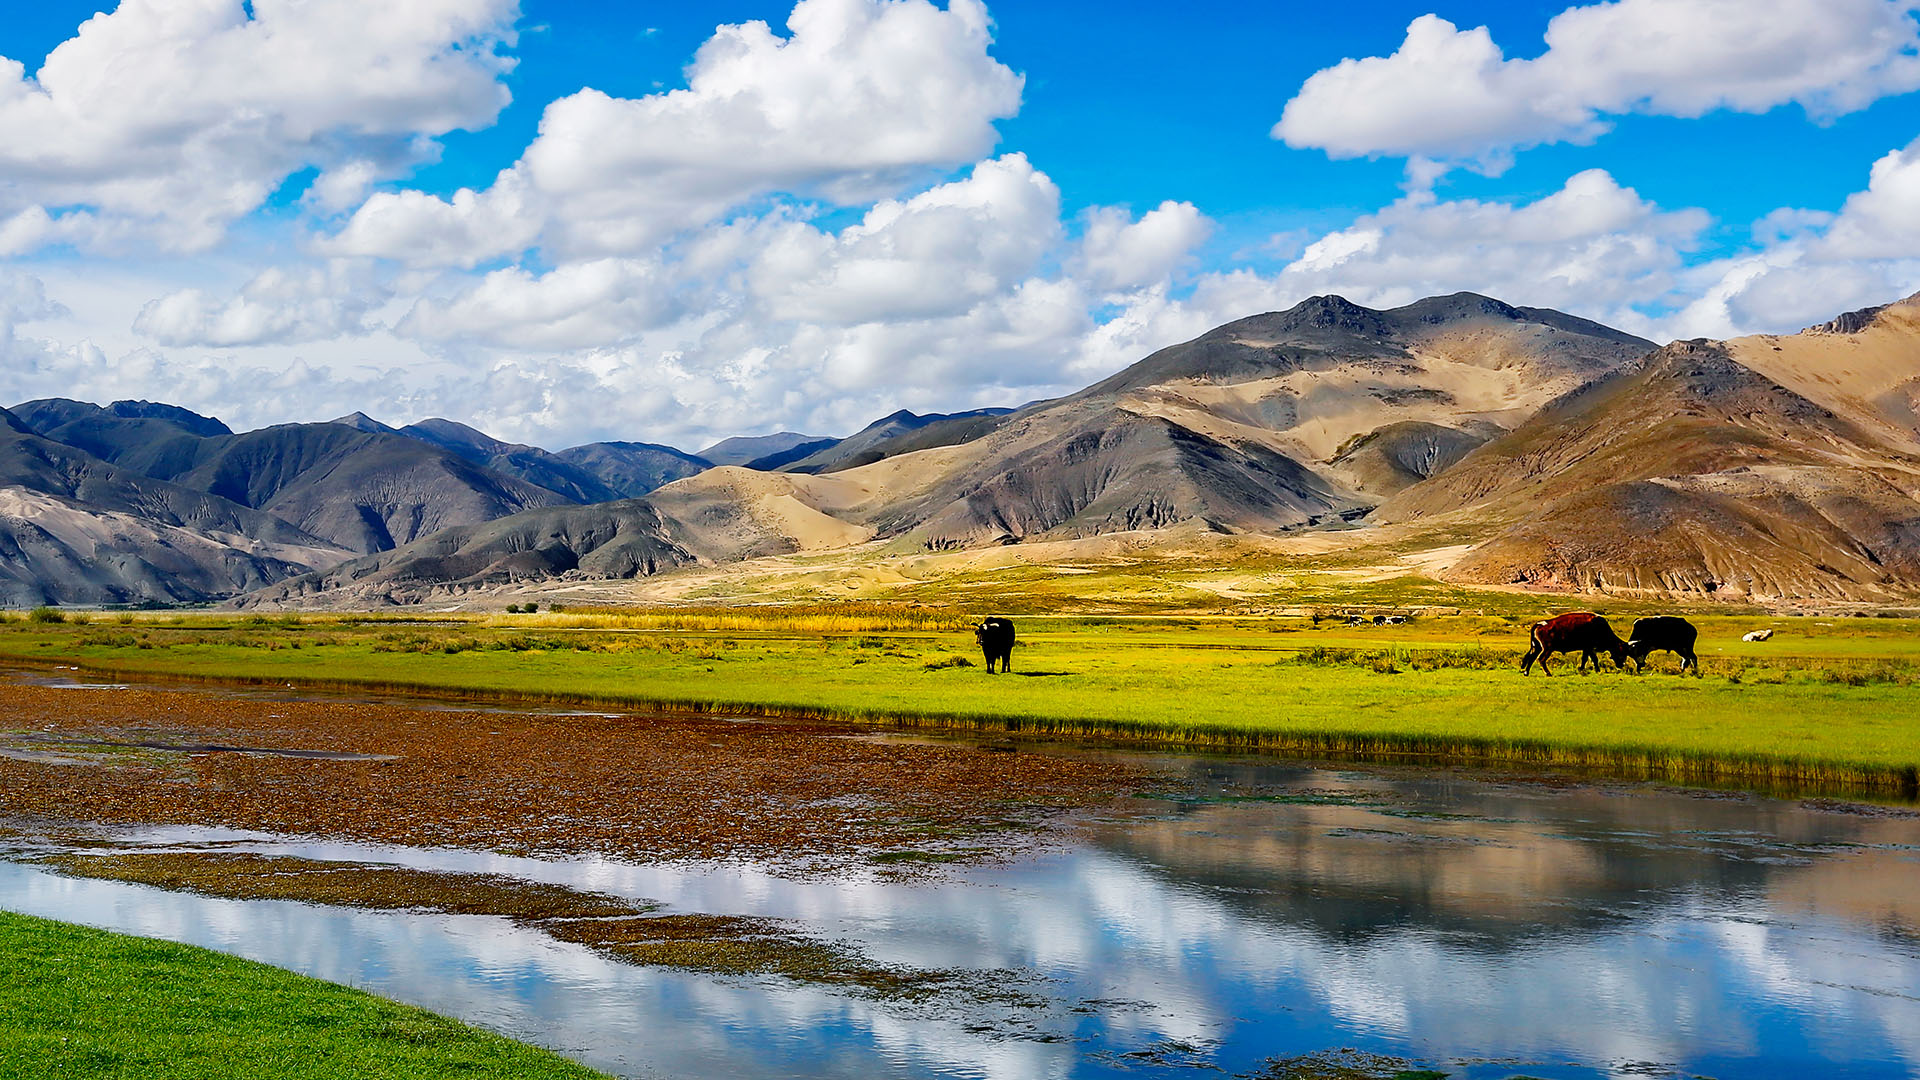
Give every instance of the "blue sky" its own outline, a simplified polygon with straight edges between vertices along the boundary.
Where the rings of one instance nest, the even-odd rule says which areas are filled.
[[[1920,26],[1905,0],[1621,0],[1613,4],[1377,3],[1357,6],[890,0],[607,5],[543,0],[294,3],[290,0],[129,0],[124,4],[45,3],[9,16],[0,53],[23,64],[13,105],[1,94],[0,280],[9,338],[0,396],[164,397],[246,424],[315,419],[360,409],[399,423],[437,413],[548,446],[607,436],[681,442],[789,428],[840,434],[894,408],[957,410],[1066,392],[1213,324],[1330,290],[1379,306],[1461,288],[1573,311],[1653,338],[1783,331],[1920,287]]]

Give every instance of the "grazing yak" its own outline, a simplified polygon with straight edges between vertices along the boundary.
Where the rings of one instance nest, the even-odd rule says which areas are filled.
[[[1011,652],[1016,642],[1014,627],[1010,620],[1000,617],[989,617],[975,628],[975,634],[984,655],[988,673],[994,673],[996,659],[1002,672],[1010,672],[1010,662]]]
[[[1603,616],[1590,612],[1571,612],[1533,624],[1530,631],[1531,646],[1521,663],[1523,676],[1528,673],[1533,662],[1538,659],[1544,675],[1552,675],[1546,659],[1552,654],[1578,652],[1582,654],[1579,670],[1584,671],[1590,659],[1596,671],[1600,669],[1598,654],[1602,649],[1611,655],[1617,668],[1623,668],[1628,652],[1628,643],[1617,637]]]
[[[1773,636],[1774,632],[1771,628],[1751,631],[1742,636],[1742,642],[1762,642],[1769,639]]]
[[[1633,625],[1628,642],[1628,653],[1636,663],[1636,672],[1643,671],[1645,658],[1654,651],[1669,650],[1682,658],[1682,673],[1691,668],[1697,676],[1701,673],[1693,647],[1697,638],[1697,629],[1685,619],[1672,616],[1655,616],[1638,619]]]

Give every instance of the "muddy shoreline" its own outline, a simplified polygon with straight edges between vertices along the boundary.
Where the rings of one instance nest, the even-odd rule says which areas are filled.
[[[1071,809],[1107,802],[1156,784],[1155,775],[1133,765],[949,743],[879,741],[833,723],[622,712],[574,713],[433,707],[386,702],[296,700],[137,685],[48,686],[15,677],[0,684],[0,816],[117,825],[199,825],[420,847],[449,847],[546,856],[592,855],[640,861],[750,860],[801,872],[991,857],[1041,842]]]

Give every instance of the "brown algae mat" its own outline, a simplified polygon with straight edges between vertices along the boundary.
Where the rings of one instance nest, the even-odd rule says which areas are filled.
[[[139,687],[55,687],[0,681],[0,818],[115,825],[199,825],[412,846],[447,846],[530,855],[594,855],[639,861],[744,860],[798,871],[950,861],[1014,851],[1041,839],[1067,808],[1096,805],[1154,784],[1156,777],[1114,762],[924,741],[883,742],[828,723],[740,721],[689,715],[605,715],[439,708],[378,702],[278,700],[262,695]]]
[[[877,998],[915,1000],[958,991],[977,997],[1008,999],[1011,973],[922,970],[876,965],[855,949],[807,936],[782,920],[702,913],[663,914],[652,904],[495,874],[435,871],[379,864],[346,863],[239,852],[172,850],[56,854],[33,859],[33,863],[69,876],[108,879],[231,899],[292,901],[358,908],[496,916],[625,962],[731,975],[773,975]]]

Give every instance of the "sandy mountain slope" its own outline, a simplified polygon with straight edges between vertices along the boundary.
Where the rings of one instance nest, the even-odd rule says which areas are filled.
[[[730,561],[763,555],[810,551],[850,546],[872,539],[873,529],[845,519],[872,497],[866,488],[836,478],[761,472],[740,467],[720,467],[661,488],[648,500],[667,524],[667,534],[679,546],[711,562]]]
[[[1076,395],[1022,409],[953,453],[938,450],[942,475],[925,485],[900,491],[862,520],[883,534],[937,548],[1006,540],[1087,535],[1190,521],[1224,531],[1280,531],[1354,516],[1422,476],[1416,461],[1434,470],[1457,458],[1464,448],[1515,425],[1553,397],[1643,355],[1652,343],[1555,312],[1519,308],[1461,293],[1382,312],[1329,296],[1230,324],[1189,342],[1167,348]],[[1400,468],[1384,468],[1340,459],[1369,438]],[[1417,454],[1410,444],[1425,439],[1440,449]],[[835,474],[860,480],[867,466]]]
[[[720,467],[665,487],[648,498],[531,511],[479,525],[445,530],[402,547],[280,583],[242,599],[241,606],[355,606],[416,603],[452,599],[486,587],[545,580],[621,580],[649,576],[679,567],[846,547],[869,539],[872,531],[829,514],[821,506],[846,515],[872,497],[865,488],[831,477],[766,473],[738,467]]]
[[[1729,353],[1736,361],[1851,420],[1888,445],[1920,453],[1920,296],[1896,303],[1849,314],[1794,335],[1761,335],[1726,342]]]
[[[1871,598],[1920,587],[1920,457],[1877,416],[1854,407],[1844,414],[1735,359],[1774,346],[1749,339],[1731,343],[1679,342],[1658,351],[1632,370],[1604,378],[1549,405],[1524,426],[1475,450],[1453,467],[1400,493],[1381,507],[1373,520],[1388,523],[1451,514],[1467,529],[1493,533],[1447,572],[1462,582],[1693,592],[1726,596]],[[1830,348],[1857,349],[1819,330],[1781,348],[1771,365],[1804,385],[1819,384]],[[1920,375],[1920,346],[1907,362]],[[1837,402],[1845,396],[1830,389],[1822,395]]]
[[[0,606],[19,608],[47,604],[200,603],[248,591],[340,560],[347,553],[321,545],[304,546],[263,542],[236,532],[194,530],[17,487],[0,487]]]

